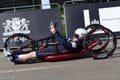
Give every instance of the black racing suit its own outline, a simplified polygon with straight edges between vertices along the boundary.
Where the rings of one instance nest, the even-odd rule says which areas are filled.
[[[64,53],[74,53],[78,52],[83,49],[82,45],[83,41],[83,39],[79,39],[78,41],[74,41],[67,39],[63,38],[59,32],[57,30],[55,34],[52,35],[55,37],[56,41],[58,41],[60,43],[59,48],[60,46],[59,50],[61,50],[58,52],[62,52],[66,50],[68,51]],[[41,58],[52,55],[56,55],[55,52],[56,51],[54,47],[53,46],[49,46],[49,47],[39,50],[36,51],[36,56],[39,58]],[[52,54],[51,55],[51,53],[52,53]]]

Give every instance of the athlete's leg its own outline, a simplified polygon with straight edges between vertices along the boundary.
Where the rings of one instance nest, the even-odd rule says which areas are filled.
[[[44,49],[39,50],[31,52],[27,54],[20,54],[19,52],[13,53],[13,54],[8,56],[9,58],[11,56],[12,59],[10,59],[11,61],[17,64],[19,63],[23,63],[33,58],[40,58],[41,59],[45,57],[50,56],[57,55],[55,53],[56,51],[54,47],[52,46],[50,46]],[[63,45],[62,47],[59,48],[61,48],[60,51],[61,53],[64,49]]]
[[[55,55],[55,50],[52,46],[48,46],[50,47],[43,49],[31,52],[27,54],[17,54],[17,53],[13,56],[15,56],[15,60],[24,61],[24,62],[33,58],[43,58],[47,56],[54,55]],[[51,53],[53,54],[50,54]],[[13,60],[13,62],[14,62],[14,61]]]
[[[33,52],[27,53],[29,54],[24,54],[18,55],[18,59],[22,61],[26,61],[32,58],[35,58],[36,56],[36,54],[34,50]]]

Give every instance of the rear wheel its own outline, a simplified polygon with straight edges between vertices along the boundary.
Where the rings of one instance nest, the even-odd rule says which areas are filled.
[[[102,25],[98,24],[90,24],[92,25],[88,25],[88,26],[84,28],[88,31],[90,31],[95,28],[96,28],[100,29],[98,28],[106,28]]]
[[[108,56],[112,56],[113,52],[115,51],[117,42],[115,37],[111,30],[110,31],[107,27],[106,29],[105,27],[98,24],[93,24],[87,28],[88,29],[92,29],[88,31],[90,32],[87,34],[85,39],[84,40],[84,44],[83,42],[84,46],[85,50],[86,49],[89,54],[90,51],[91,56],[95,59],[104,59],[110,57]],[[88,46],[94,42],[96,41],[94,40],[98,40],[99,42],[94,48],[90,49],[88,49]]]

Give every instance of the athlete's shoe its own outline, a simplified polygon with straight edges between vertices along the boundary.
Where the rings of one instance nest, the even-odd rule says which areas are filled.
[[[12,58],[9,60],[16,64],[22,64],[26,62],[20,60],[19,58],[20,52],[18,51],[14,51],[12,55],[10,57]]]
[[[4,56],[9,60],[13,59],[12,58],[11,54],[12,55],[13,54],[12,51],[11,51],[8,49],[4,49],[3,52],[4,52]]]
[[[10,61],[11,61],[16,64],[20,64],[24,62],[22,61],[19,60],[19,56],[20,52],[18,51],[13,51],[15,52],[8,50],[10,49],[4,49],[4,56]]]

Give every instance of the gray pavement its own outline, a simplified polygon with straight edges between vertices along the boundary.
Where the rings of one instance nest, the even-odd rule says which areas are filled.
[[[3,52],[0,52],[0,80],[120,80],[120,50],[116,50],[114,57],[108,59],[100,60],[93,60],[92,58],[88,58],[73,60],[64,61],[56,62],[43,62],[31,64],[27,64],[15,65],[11,62],[7,60],[6,59],[3,55]]]

